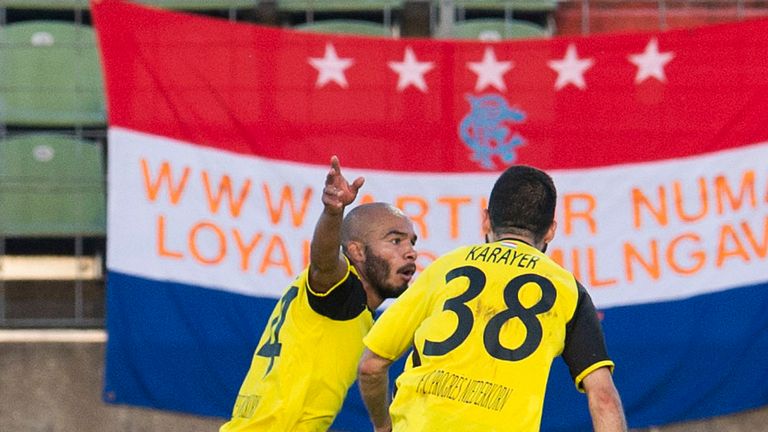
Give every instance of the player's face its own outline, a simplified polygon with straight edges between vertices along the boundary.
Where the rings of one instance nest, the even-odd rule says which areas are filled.
[[[415,262],[417,254],[414,248],[416,237],[412,224],[407,218],[400,216],[390,216],[381,221],[380,228],[375,229],[371,234],[365,247],[365,265],[363,269],[366,278],[382,298],[392,298],[397,297],[406,290],[416,270]]]

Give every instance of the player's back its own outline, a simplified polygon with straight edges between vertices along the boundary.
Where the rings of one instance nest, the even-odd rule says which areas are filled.
[[[501,430],[538,431],[546,384],[552,360],[562,352],[566,334],[566,325],[573,315],[578,301],[578,289],[573,276],[538,250],[520,241],[499,241],[492,243],[460,248],[440,258],[425,269],[411,289],[415,295],[419,292],[425,304],[424,319],[414,332],[414,351],[409,359],[408,368],[398,380],[398,393],[391,410],[397,430],[453,431],[464,430]]]

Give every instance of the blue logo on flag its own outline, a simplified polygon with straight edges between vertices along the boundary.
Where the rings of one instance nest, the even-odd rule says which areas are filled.
[[[472,152],[472,160],[476,161],[485,169],[494,169],[493,156],[498,156],[505,166],[511,165],[516,159],[515,148],[524,144],[525,140],[520,134],[510,132],[509,124],[522,123],[526,117],[525,113],[518,109],[510,107],[508,103],[501,95],[493,94],[479,97],[467,95],[471,110],[461,121],[459,131],[461,139]]]

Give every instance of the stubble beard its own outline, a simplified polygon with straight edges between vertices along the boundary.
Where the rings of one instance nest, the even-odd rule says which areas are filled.
[[[391,265],[384,259],[374,253],[366,246],[366,260],[364,270],[365,277],[371,285],[374,291],[383,299],[399,297],[408,287],[408,283],[406,281],[401,285],[397,285],[387,282],[392,272]]]

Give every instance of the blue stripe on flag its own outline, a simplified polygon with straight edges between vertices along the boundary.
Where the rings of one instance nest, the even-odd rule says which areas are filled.
[[[134,405],[225,418],[229,418],[237,392],[250,364],[253,352],[277,299],[245,296],[183,284],[157,281],[111,271],[108,276],[108,307],[107,328],[109,335],[106,353],[106,372],[103,399],[110,403]],[[344,407],[333,425],[335,431],[356,431],[368,429],[370,424],[356,383],[349,391]],[[404,360],[400,360],[393,367],[392,381],[403,366]]]
[[[768,282],[678,301],[621,307],[604,310],[604,326],[609,352],[616,363],[614,378],[627,412],[631,413],[630,426],[636,428],[727,414],[768,404]],[[576,392],[563,361],[558,360],[554,366],[546,400],[542,430],[551,432],[592,431],[585,396]]]
[[[255,298],[182,284],[155,281],[114,272],[108,274],[107,308],[109,312],[107,318],[108,340],[106,354],[105,401],[223,417],[228,417],[241,382],[250,364],[253,352],[276,299]]]
[[[628,412],[633,413],[629,420],[632,428],[726,414],[768,404],[768,303],[768,283],[677,301],[605,309],[603,323],[610,353],[617,365],[614,377]],[[194,286],[155,281],[110,271],[107,297],[109,314],[106,325],[109,333],[104,398],[107,402],[144,406],[225,418],[229,416],[234,398],[250,363],[254,348],[276,300],[243,296]],[[541,430],[549,432],[591,430],[585,395],[576,392],[564,364],[557,359],[549,384]],[[342,411],[334,424],[334,431],[354,431],[370,427],[356,384],[350,391]],[[402,360],[392,368],[391,380],[402,368]]]

